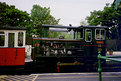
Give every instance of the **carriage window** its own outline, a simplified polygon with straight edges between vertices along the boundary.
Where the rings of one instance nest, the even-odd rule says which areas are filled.
[[[18,35],[18,46],[23,46],[23,32],[19,32]]]
[[[5,35],[4,32],[0,32],[0,46],[4,46],[5,39]]]
[[[81,38],[81,32],[77,32],[77,39]]]
[[[80,29],[78,32],[78,37],[76,38],[81,38],[82,40],[83,36],[83,29]]]
[[[8,36],[9,34],[8,39],[8,47],[14,47],[14,43],[15,35],[14,33],[9,33]]]
[[[79,29],[81,30],[75,32],[76,36],[76,39],[82,39],[83,37],[83,29]]]
[[[104,40],[105,38],[105,30],[103,29],[96,29],[96,38],[95,36],[96,40]]]
[[[85,33],[86,33],[85,41],[87,42],[91,42],[92,40],[92,31],[89,29],[87,29]]]

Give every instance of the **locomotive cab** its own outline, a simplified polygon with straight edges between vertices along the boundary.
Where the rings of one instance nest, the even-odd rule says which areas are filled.
[[[0,27],[0,66],[13,66],[24,65],[25,59],[25,41],[26,29],[23,27]]]
[[[74,39],[83,41],[83,47],[84,51],[86,51],[84,54],[85,56],[90,58],[93,57],[97,57],[99,50],[101,53],[101,55],[105,56],[105,51],[106,53],[105,48],[106,35],[106,31],[107,27],[103,26],[81,26],[75,29],[74,30]]]
[[[93,66],[97,66],[97,58],[99,51],[101,55],[104,56],[106,55],[106,48],[105,44],[106,38],[106,31],[107,27],[103,26],[80,26],[83,27],[84,31],[84,35],[85,33],[84,37],[83,41],[84,39],[83,49],[85,50],[85,54],[84,54],[86,58],[85,63],[88,64],[86,65],[90,67],[90,65]],[[102,62],[105,63],[105,61]]]

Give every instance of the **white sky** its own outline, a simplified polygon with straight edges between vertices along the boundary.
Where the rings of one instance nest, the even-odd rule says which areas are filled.
[[[79,23],[87,17],[85,16],[89,16],[91,11],[96,10],[103,10],[104,7],[106,3],[108,3],[112,4],[114,0],[0,0],[0,2],[5,2],[10,5],[16,5],[14,6],[20,10],[24,11],[28,11],[26,12],[30,13],[33,5],[36,4],[37,4],[43,7],[50,7],[51,12],[51,16],[52,14],[56,19],[60,18],[61,19],[59,24],[66,25],[72,24],[73,26],[77,26],[81,24]]]

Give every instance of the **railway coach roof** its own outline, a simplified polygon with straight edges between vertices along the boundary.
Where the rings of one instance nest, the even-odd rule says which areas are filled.
[[[55,28],[62,28],[73,29],[86,28],[108,28],[105,26],[82,26],[84,25],[80,26],[65,26],[53,25],[49,25],[43,24],[42,27],[46,27],[50,28],[48,27]]]
[[[26,28],[24,27],[16,27],[4,26],[0,26],[0,30],[26,30]]]
[[[108,28],[105,26],[85,26],[81,25],[83,26],[79,26],[79,28]]]

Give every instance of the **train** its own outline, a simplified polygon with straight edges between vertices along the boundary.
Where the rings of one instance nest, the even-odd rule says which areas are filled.
[[[35,71],[45,72],[66,72],[77,71],[77,72],[86,70],[90,71],[94,68],[97,68],[97,56],[99,53],[99,51],[101,55],[104,56],[106,55],[106,43],[105,45],[106,39],[106,31],[107,27],[105,26],[66,26],[52,25],[48,25],[44,24],[42,25],[43,33],[43,37],[41,38],[33,37],[32,39],[33,43],[32,48],[33,46],[31,57],[33,61],[33,66]],[[26,43],[25,45],[26,39],[26,28],[24,27],[5,27],[1,26],[0,29],[0,67],[5,66],[24,66],[25,64],[25,49]],[[63,36],[59,36],[58,38],[50,38],[49,35],[50,31],[53,31],[66,32],[66,34],[70,32],[71,32],[72,37],[71,39],[67,39]],[[105,63],[105,61],[103,61],[101,62]],[[54,30],[51,29],[55,28],[54,29]]]
[[[73,72],[85,71],[90,71],[97,68],[98,60],[97,62],[97,57],[99,53],[103,56],[107,55],[106,54],[106,31],[107,27],[105,26],[65,26],[53,25],[49,25],[43,24],[42,27],[44,32],[43,33],[43,37],[41,38],[33,38],[33,45],[34,49],[33,50],[32,57],[36,71],[59,72]],[[50,32],[48,31],[56,31],[63,32],[67,32],[66,34],[70,32],[71,32],[73,36],[72,37],[71,39],[67,39],[63,36],[59,36],[58,38],[50,38],[49,36]],[[103,59],[102,63],[105,64],[105,62]]]

